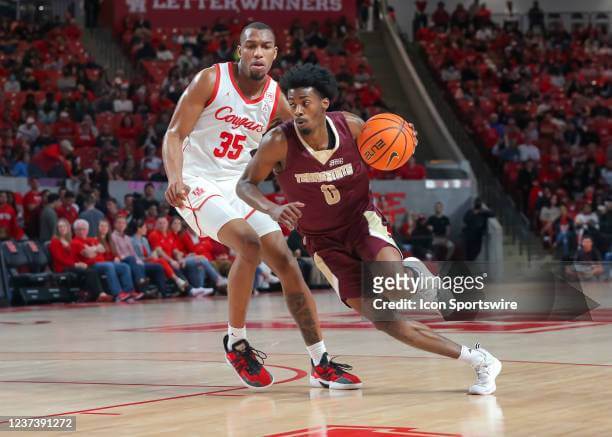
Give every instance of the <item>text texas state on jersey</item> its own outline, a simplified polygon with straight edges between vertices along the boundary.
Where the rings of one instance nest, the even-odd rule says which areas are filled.
[[[275,115],[281,91],[277,83],[268,76],[261,96],[255,99],[248,99],[241,91],[234,76],[232,63],[215,64],[216,78],[213,94],[197,121],[192,131],[183,142],[183,175],[200,176],[214,180],[238,179],[251,158],[250,152],[257,148]]]

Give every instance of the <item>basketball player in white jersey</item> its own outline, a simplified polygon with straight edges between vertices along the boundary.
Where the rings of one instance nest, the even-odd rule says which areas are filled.
[[[262,365],[265,354],[252,348],[246,338],[246,314],[257,266],[262,258],[280,278],[287,305],[299,327],[314,365],[326,365],[325,377],[330,388],[357,388],[361,386],[359,378],[348,373],[350,366],[337,367],[328,357],[322,337],[314,300],[303,279],[297,263],[288,248],[276,220],[252,208],[238,198],[235,192],[237,182],[267,129],[278,121],[292,119],[291,111],[276,82],[267,75],[277,54],[274,33],[270,27],[262,23],[251,23],[242,30],[239,48],[240,62],[219,64],[198,73],[180,98],[163,142],[163,158],[169,184],[166,193],[166,200],[174,206],[189,225],[201,236],[207,235],[233,249],[237,255],[229,274],[228,284],[229,317],[228,332],[223,341],[227,360],[247,387],[262,388],[273,384],[273,377]],[[300,214],[296,206],[293,213]]]

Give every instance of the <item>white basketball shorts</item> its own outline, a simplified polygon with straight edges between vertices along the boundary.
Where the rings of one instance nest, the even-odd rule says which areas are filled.
[[[222,226],[234,219],[245,219],[253,228],[259,237],[275,231],[280,231],[279,225],[269,216],[249,206],[236,195],[235,191],[237,179],[217,181],[202,177],[183,174],[183,182],[191,188],[183,208],[177,208],[177,210],[190,227],[200,236],[209,236],[218,241],[218,233]]]

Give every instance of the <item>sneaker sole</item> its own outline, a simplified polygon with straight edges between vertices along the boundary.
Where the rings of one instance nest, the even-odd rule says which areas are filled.
[[[493,394],[496,390],[496,383],[494,382],[492,386],[489,390],[482,392],[474,392],[471,386],[468,392],[471,395],[488,395]],[[503,366],[501,362],[497,359],[496,358],[496,363],[494,368],[492,369],[493,371],[494,376],[493,377],[494,381],[501,372]]]
[[[225,356],[225,360],[227,364],[233,371],[242,384],[246,387],[250,389],[259,390],[261,390],[271,386],[274,382],[274,376],[270,373],[272,379],[269,385],[263,386],[254,386],[250,385],[242,379],[236,370],[227,358]]]
[[[315,378],[311,374],[310,379],[310,386],[316,388],[323,388],[335,390],[353,390],[362,388],[363,383],[350,384],[333,382],[328,382],[321,379]]]

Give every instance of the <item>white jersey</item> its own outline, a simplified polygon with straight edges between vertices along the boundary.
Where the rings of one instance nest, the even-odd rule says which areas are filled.
[[[251,158],[251,152],[258,147],[263,135],[268,129],[277,109],[280,92],[278,84],[268,76],[267,81],[261,96],[253,100],[246,98],[241,91],[234,76],[232,63],[215,64],[216,80],[212,97],[207,103],[192,131],[183,143],[183,175],[204,177],[211,180],[227,180],[239,178]]]

